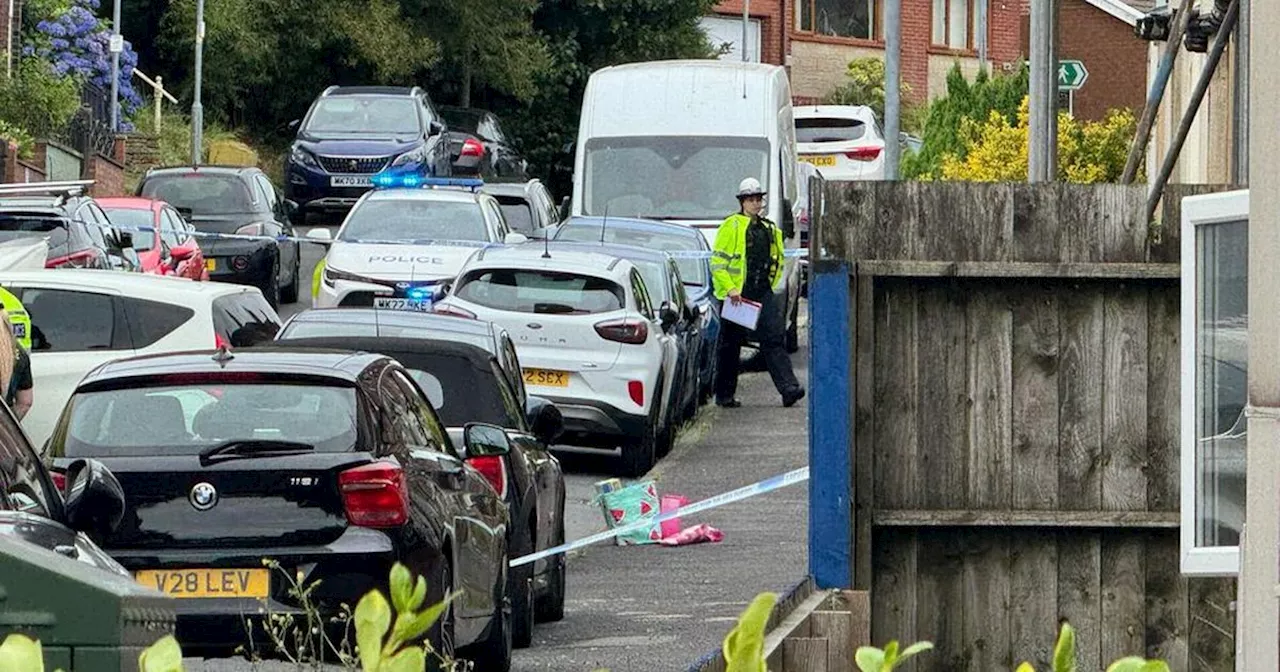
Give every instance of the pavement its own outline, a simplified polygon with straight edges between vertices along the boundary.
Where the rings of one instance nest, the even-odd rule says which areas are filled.
[[[680,547],[596,545],[569,553],[566,616],[562,622],[535,626],[533,647],[514,652],[513,671],[624,672],[682,671],[706,654],[715,650],[750,600],[761,591],[786,592],[807,574],[807,485],[803,483],[682,519],[684,526],[707,523],[725,533],[723,542]],[[679,493],[693,502],[807,465],[807,400],[786,410],[766,373],[744,373],[739,382],[740,409],[721,409],[708,404],[680,434],[674,450],[649,473],[660,493]],[[567,475],[566,535],[571,541],[606,529],[600,509],[592,503],[595,482],[612,476],[613,460],[608,455],[562,446],[555,448]],[[186,659],[187,672],[289,672],[303,668],[289,663]],[[806,330],[802,330],[802,349],[792,357],[799,379],[808,380]],[[303,278],[309,281],[311,270],[323,251],[315,245],[303,245]],[[283,318],[311,306],[306,295],[299,303],[280,307]],[[306,666],[305,670],[339,670],[338,666]]]

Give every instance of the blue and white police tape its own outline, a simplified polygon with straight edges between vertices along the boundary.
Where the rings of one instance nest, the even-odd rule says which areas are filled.
[[[353,238],[340,241],[349,244],[365,244],[437,247],[458,247],[476,249],[488,247],[506,247],[502,242],[471,241],[439,239],[384,239]],[[278,236],[190,231],[190,235],[199,239],[254,240],[268,240],[280,242],[295,241],[302,243],[327,244],[331,242],[296,236]],[[710,259],[713,253],[707,251],[667,250],[672,257],[678,259]],[[153,233],[158,229],[154,227],[132,226],[114,226],[120,231]],[[784,250],[784,258],[808,258],[808,248]],[[532,239],[524,245],[540,245],[541,241]],[[590,244],[590,241],[552,241]]]
[[[621,534],[648,529],[665,521],[692,514],[763,494],[805,481],[809,480],[809,467],[806,466],[762,481],[696,502],[642,521],[615,528],[548,549],[510,560],[510,567],[516,567],[613,538]]]

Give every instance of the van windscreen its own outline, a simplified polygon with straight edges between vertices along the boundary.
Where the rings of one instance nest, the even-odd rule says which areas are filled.
[[[769,184],[770,143],[763,137],[669,136],[591,138],[585,145],[583,214],[596,216],[643,217],[676,220],[720,220],[739,209],[736,194],[740,181],[747,177],[757,178],[762,184]]]

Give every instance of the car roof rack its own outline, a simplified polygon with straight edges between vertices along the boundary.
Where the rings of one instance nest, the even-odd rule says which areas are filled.
[[[54,181],[23,183],[16,183],[0,184],[0,196],[23,195],[52,195],[65,197],[82,195],[94,184],[94,180],[77,180],[73,181]]]

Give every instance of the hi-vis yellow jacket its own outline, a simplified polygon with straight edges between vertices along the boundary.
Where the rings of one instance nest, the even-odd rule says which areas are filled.
[[[32,343],[31,332],[31,320],[21,301],[13,294],[4,288],[0,288],[0,306],[8,313],[11,325],[7,325],[23,348],[30,351]]]
[[[751,219],[742,213],[730,215],[720,226],[715,239],[710,263],[714,293],[717,299],[724,300],[731,289],[742,290],[745,282],[746,260],[746,232]],[[766,218],[761,217],[760,221],[769,228],[773,235],[771,279],[771,285],[775,290],[782,275],[784,255],[784,245],[781,229]]]

